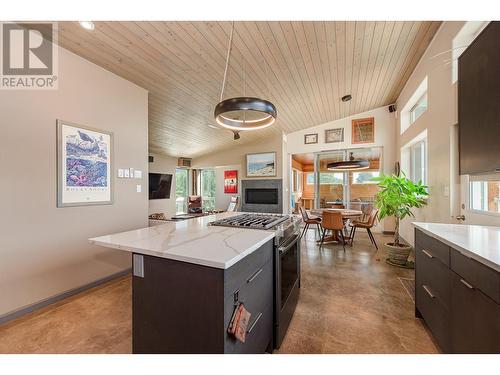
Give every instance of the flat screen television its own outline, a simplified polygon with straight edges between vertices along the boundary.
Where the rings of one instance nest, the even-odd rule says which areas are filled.
[[[158,199],[166,199],[170,198],[170,193],[173,175],[169,174],[149,173],[149,200]]]
[[[500,22],[491,22],[461,55],[458,62],[458,113],[460,174],[474,174],[500,171]]]

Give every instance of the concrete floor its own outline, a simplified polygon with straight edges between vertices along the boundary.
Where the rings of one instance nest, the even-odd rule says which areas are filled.
[[[413,278],[413,271],[389,266],[384,262],[385,254],[382,244],[390,237],[375,235],[380,248],[377,254],[365,233],[356,234],[355,245],[344,253],[340,245],[325,245],[320,251],[315,242],[317,234],[311,229],[302,243],[302,280],[299,304],[284,341],[278,353],[437,353],[438,349],[422,322],[414,317],[414,304],[398,278]],[[6,324],[0,327],[0,353],[131,353],[131,277],[124,277],[75,296]]]

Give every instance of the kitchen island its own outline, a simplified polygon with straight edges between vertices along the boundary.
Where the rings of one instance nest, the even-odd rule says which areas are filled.
[[[242,213],[223,213],[179,222],[171,222],[161,225],[88,239],[92,243],[133,253],[132,332],[134,353],[261,353],[273,350],[275,331],[276,246],[276,240],[282,233],[276,230],[262,230],[208,225],[216,220],[235,216]],[[241,302],[251,314],[244,344],[226,332],[235,307]]]
[[[415,286],[415,297],[416,315],[424,319],[443,351],[447,353],[500,353],[500,227],[457,224],[427,223],[415,223],[415,271],[416,275]]]

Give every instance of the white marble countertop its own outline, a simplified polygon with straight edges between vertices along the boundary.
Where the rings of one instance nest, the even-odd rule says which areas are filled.
[[[179,221],[167,222],[165,224],[124,232],[97,237],[88,239],[91,243],[102,246],[126,251],[165,258],[218,268],[225,269],[230,267],[275,237],[275,231],[269,230],[243,229],[208,225],[209,222],[226,217],[240,215],[242,212],[230,212]]]
[[[466,255],[500,272],[500,227],[475,225],[435,223],[415,222],[414,225],[425,233],[444,242],[449,246],[454,248]]]

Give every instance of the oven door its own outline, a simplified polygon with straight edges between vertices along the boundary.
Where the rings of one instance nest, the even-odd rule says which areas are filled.
[[[300,233],[296,233],[277,248],[276,256],[276,283],[277,281],[275,306],[276,318],[276,336],[275,347],[279,348],[284,337],[295,310],[298,301],[300,281]]]

